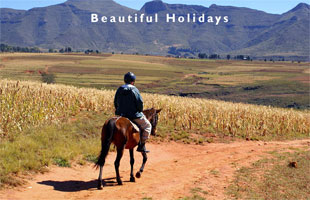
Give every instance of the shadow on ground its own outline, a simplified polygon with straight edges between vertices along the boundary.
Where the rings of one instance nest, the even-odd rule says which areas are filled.
[[[53,186],[55,190],[63,192],[76,192],[86,190],[97,190],[97,184],[98,184],[97,180],[86,181],[78,181],[74,180],[64,181],[58,181],[48,180],[46,181],[38,182],[38,184]],[[117,186],[116,178],[114,177],[110,178],[103,179],[103,183],[104,187]],[[126,182],[130,182],[128,181],[123,181]]]

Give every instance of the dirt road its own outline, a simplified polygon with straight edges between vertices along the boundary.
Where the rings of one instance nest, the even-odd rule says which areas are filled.
[[[148,147],[151,151],[145,170],[140,179],[136,179],[135,183],[129,182],[129,174],[130,170],[129,157],[129,153],[125,152],[124,156],[121,162],[120,171],[124,185],[118,186],[115,181],[114,161],[115,157],[115,153],[109,153],[103,175],[107,185],[101,190],[96,190],[98,171],[91,165],[82,166],[76,165],[71,168],[51,167],[48,173],[36,175],[27,185],[14,189],[0,191],[0,199],[8,199],[12,200],[27,199],[95,199],[141,199],[145,198],[160,199],[177,199],[183,197],[189,196],[191,189],[199,187],[206,191],[205,197],[208,199],[225,199],[225,189],[233,178],[234,172],[242,166],[248,166],[255,161],[263,157],[270,156],[267,152],[275,150],[282,151],[289,151],[289,147],[310,147],[310,139],[284,142],[235,142],[227,144],[221,143],[215,143],[203,145],[189,145],[174,143],[148,144]],[[135,153],[136,162],[135,165],[135,171],[137,171],[141,164],[142,158],[141,154]]]

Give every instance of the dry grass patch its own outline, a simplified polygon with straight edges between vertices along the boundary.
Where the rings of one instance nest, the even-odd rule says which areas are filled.
[[[282,109],[269,107],[202,99],[179,97],[142,93],[145,103],[145,108],[155,107],[156,108],[163,108],[161,115],[162,124],[178,130],[189,132],[198,130],[215,133],[219,133],[235,137],[252,138],[269,138],[277,137],[281,138],[302,136],[309,137],[310,131],[310,115],[309,111],[297,111],[290,109]],[[0,132],[1,135],[7,135],[14,130],[21,130],[26,126],[38,125],[43,123],[56,121],[75,115],[83,110],[94,111],[99,111],[107,113],[114,113],[113,99],[115,91],[79,88],[61,85],[49,85],[32,82],[17,82],[4,80],[0,82],[0,121],[1,119]]]
[[[275,158],[269,159],[263,159],[253,164],[252,167],[244,167],[236,172],[235,179],[228,189],[228,193],[229,199],[305,199],[310,199],[310,176],[309,172],[310,166],[310,151],[299,150],[292,153],[285,152],[283,153],[275,153]]]

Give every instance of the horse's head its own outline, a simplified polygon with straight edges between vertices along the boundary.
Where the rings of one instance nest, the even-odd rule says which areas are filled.
[[[150,109],[146,110],[143,111],[143,112],[147,119],[148,119],[152,126],[151,135],[156,135],[156,128],[158,121],[158,113],[161,112],[162,109],[157,110],[153,108]]]

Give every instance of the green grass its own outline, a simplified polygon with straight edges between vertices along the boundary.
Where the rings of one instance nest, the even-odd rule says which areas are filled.
[[[54,164],[55,164],[61,167],[71,167],[71,164],[70,164],[68,159],[66,159],[59,157],[61,158],[54,158],[53,160]]]
[[[310,199],[310,176],[309,172],[310,166],[310,152],[307,150],[298,150],[292,153],[287,152],[283,153],[271,152],[274,158],[270,159],[262,159],[256,162],[250,167],[244,167],[237,171],[234,180],[227,190],[227,194],[230,199],[306,199]],[[297,162],[297,168],[289,166],[289,162]]]
[[[190,138],[190,136],[188,132],[182,131],[180,132],[174,132],[171,134],[171,138],[176,141],[179,141],[180,140],[184,142],[188,141]]]
[[[105,120],[108,116],[102,114],[88,113],[90,112],[80,114],[77,121],[62,124],[58,126],[56,125],[51,125],[46,127],[26,130],[23,134],[19,134],[11,141],[1,141],[0,146],[0,188],[6,185],[15,185],[22,183],[18,177],[29,171],[38,172],[44,171],[46,170],[45,166],[49,166],[53,164],[63,167],[70,167],[72,161],[85,165],[85,161],[95,161],[100,151],[100,134],[101,128]]]

